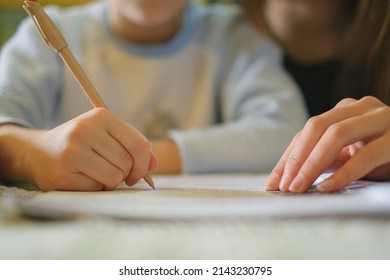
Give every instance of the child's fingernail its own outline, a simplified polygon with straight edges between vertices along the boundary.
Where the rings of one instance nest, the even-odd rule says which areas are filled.
[[[156,153],[156,149],[154,144],[152,143],[150,143],[150,150],[153,155],[157,154]]]

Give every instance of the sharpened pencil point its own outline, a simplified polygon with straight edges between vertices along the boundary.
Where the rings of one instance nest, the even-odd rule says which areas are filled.
[[[153,180],[150,174],[146,174],[144,177],[144,179],[148,184],[151,188],[155,189],[155,185]]]

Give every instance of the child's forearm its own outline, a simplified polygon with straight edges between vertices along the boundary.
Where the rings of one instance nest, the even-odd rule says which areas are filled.
[[[154,169],[152,173],[157,174],[177,174],[182,173],[182,165],[180,156],[179,151],[175,144],[172,140],[166,139],[168,140],[162,140],[154,142],[153,143],[157,157],[158,161],[158,165],[156,169]]]

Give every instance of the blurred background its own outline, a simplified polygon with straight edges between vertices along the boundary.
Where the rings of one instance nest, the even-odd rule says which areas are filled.
[[[0,48],[8,38],[14,33],[17,28],[20,21],[27,16],[26,12],[25,12],[22,7],[24,0],[1,0],[0,5]],[[94,0],[38,0],[42,5],[55,4],[63,6],[69,6],[77,4],[81,4],[93,1]],[[206,3],[213,3],[217,2],[228,3],[233,3],[239,0],[197,0],[195,1]]]

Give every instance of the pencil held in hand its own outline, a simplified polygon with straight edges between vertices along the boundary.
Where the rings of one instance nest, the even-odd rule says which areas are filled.
[[[43,9],[37,0],[25,0],[23,7],[32,19],[42,39],[46,45],[54,49],[58,53],[81,87],[88,98],[95,108],[100,107],[108,109],[104,102],[75,58],[69,48],[67,42],[53,22]],[[149,186],[155,189],[153,180],[149,173],[143,177]]]

